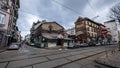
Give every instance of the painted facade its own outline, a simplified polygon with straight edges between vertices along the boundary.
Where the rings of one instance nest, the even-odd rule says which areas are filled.
[[[9,45],[12,41],[13,40],[17,39],[16,40],[18,39],[18,35],[17,30],[18,32],[18,26],[17,28],[16,23],[18,16],[18,8],[20,7],[19,4],[19,0],[1,0],[0,3],[0,47],[4,47]]]
[[[115,20],[112,20],[104,22],[104,26],[105,25],[108,30],[109,28],[110,33],[111,31],[112,39],[113,44],[114,43],[118,43],[119,39],[118,34],[117,24]]]

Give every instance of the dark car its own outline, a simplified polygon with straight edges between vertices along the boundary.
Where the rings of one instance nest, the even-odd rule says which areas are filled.
[[[95,46],[97,44],[94,42],[89,42],[88,45],[91,46]]]

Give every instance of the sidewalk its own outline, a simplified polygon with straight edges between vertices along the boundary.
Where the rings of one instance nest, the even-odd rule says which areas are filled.
[[[1,53],[7,50],[7,47],[4,47],[0,48],[0,53]]]
[[[99,58],[94,61],[97,62],[97,63],[100,64],[110,67],[115,68],[120,68],[120,51],[117,51],[113,54],[108,54],[108,57],[106,57],[106,55]]]

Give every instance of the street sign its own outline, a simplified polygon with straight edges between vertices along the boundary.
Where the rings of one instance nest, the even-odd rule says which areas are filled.
[[[102,29],[101,32],[103,34],[107,34],[108,30],[107,32],[107,29]]]

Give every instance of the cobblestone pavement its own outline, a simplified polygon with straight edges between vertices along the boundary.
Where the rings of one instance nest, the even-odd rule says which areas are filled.
[[[10,51],[6,51],[2,53],[0,53],[0,68],[22,68],[20,67],[25,68],[54,68],[52,67],[59,68],[101,68],[99,67],[104,68],[108,68],[103,66],[102,66],[98,64],[94,63],[94,59],[96,59],[96,58],[106,54],[105,52],[107,48],[109,50],[111,46],[105,46],[89,47],[85,47],[74,49],[61,49],[63,50],[55,49],[44,49],[31,47],[31,46],[24,45],[18,50]]]

